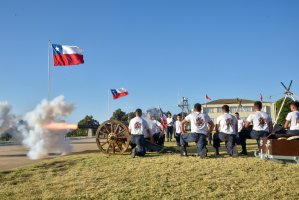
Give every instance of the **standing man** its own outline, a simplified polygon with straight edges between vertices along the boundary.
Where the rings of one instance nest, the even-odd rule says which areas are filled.
[[[136,117],[130,120],[129,126],[129,130],[131,135],[131,139],[130,144],[132,149],[131,153],[131,157],[134,158],[136,155],[141,156],[145,156],[146,151],[145,146],[145,140],[144,135],[151,135],[151,133],[147,122],[141,117],[142,115],[142,110],[140,109],[136,109],[135,113]]]
[[[262,106],[262,102],[258,101],[257,100],[254,104],[254,109],[255,113],[249,115],[245,122],[244,128],[249,128],[252,123],[253,127],[251,132],[244,132],[244,133],[240,135],[240,142],[242,146],[242,150],[241,154],[246,155],[247,155],[246,144],[246,139],[256,139],[259,151],[260,149],[260,139],[261,137],[265,137],[267,136],[272,132],[273,128],[272,120],[268,114],[262,111],[261,112]]]
[[[193,113],[192,113],[185,117],[181,124],[181,128],[182,132],[180,141],[182,150],[181,155],[183,156],[187,156],[187,152],[186,145],[189,142],[196,142],[196,145],[198,154],[201,158],[205,158],[207,153],[207,151],[206,146],[207,142],[206,138],[208,133],[209,133],[213,130],[214,126],[213,122],[212,121],[208,115],[204,113],[201,113],[202,106],[198,103],[197,102],[194,106],[194,108]],[[191,133],[186,133],[185,128],[185,124],[188,122],[192,123],[191,124]]]
[[[182,131],[181,130],[181,122],[182,124],[181,118],[181,114],[178,114],[176,117],[177,121],[176,119],[175,126],[175,137],[177,145],[178,146],[180,146],[180,140]]]
[[[240,136],[242,133],[244,124],[244,120],[240,118],[239,114],[237,111],[235,114],[236,119],[237,117],[238,123],[238,132],[236,138],[236,142],[239,146],[240,144]]]
[[[238,131],[238,122],[235,116],[229,114],[229,106],[227,105],[223,105],[222,108],[222,115],[220,115],[217,119],[216,129],[215,127],[216,132],[213,136],[213,145],[216,150],[216,155],[219,155],[219,150],[220,144],[221,142],[225,142],[227,150],[228,155],[231,156],[237,156],[237,151],[235,147],[237,131]]]
[[[243,130],[244,122],[244,120],[240,119],[239,113],[237,112],[236,111],[235,116],[238,122],[238,134]]]
[[[171,143],[173,131],[173,120],[172,116],[170,112],[168,112],[167,115],[167,139],[168,143],[170,141]]]
[[[290,129],[287,132],[287,134],[292,134],[299,135],[299,110],[298,112],[299,106],[299,102],[297,101],[295,101],[290,104],[290,108],[292,112],[288,113],[284,127],[286,129]]]

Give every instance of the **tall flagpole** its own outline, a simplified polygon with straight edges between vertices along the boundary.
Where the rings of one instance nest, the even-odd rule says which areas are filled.
[[[49,39],[48,44],[48,101],[50,101],[51,97],[51,78],[50,63],[50,54],[51,42]]]
[[[110,101],[109,94],[110,96],[110,91],[108,88],[107,102],[107,119],[109,119],[110,107]]]
[[[205,102],[206,114],[208,114],[207,109],[207,94],[205,97]]]

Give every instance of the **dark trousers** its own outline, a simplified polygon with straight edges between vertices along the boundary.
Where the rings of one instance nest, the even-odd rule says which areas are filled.
[[[182,147],[186,148],[188,142],[196,142],[197,151],[199,155],[202,155],[202,150],[207,147],[206,146],[207,144],[206,135],[199,133],[183,133],[185,134],[181,134],[180,143]]]
[[[269,134],[269,132],[263,131],[254,131],[256,130],[249,131],[245,131],[247,130],[243,131],[239,133],[240,143],[242,147],[242,151],[245,152],[247,152],[246,145],[246,139],[256,139],[259,150],[260,150],[260,138],[263,137],[267,137]]]
[[[137,149],[137,155],[140,156],[144,156],[146,152],[146,148],[145,147],[146,143],[145,140],[144,135],[134,135],[132,134],[131,136],[130,145],[132,149],[135,148]]]
[[[213,136],[213,147],[217,149],[218,150],[221,142],[225,142],[226,147],[228,155],[233,155],[233,149],[235,145],[236,141],[236,135],[234,134],[228,134],[221,132],[217,133],[216,132]]]
[[[151,151],[149,152],[155,151],[160,152],[163,148],[164,147],[157,144],[153,143],[154,144],[150,143],[150,139],[145,139],[145,147],[146,151]]]
[[[159,133],[155,133],[153,136],[153,137],[155,144],[157,144],[161,146],[164,146],[165,139],[165,135],[164,134],[162,135]]]
[[[299,135],[299,130],[289,130],[288,129],[287,134],[290,134]]]
[[[175,136],[176,141],[177,145],[180,145],[180,141],[181,133],[176,133]]]
[[[168,126],[167,129],[167,139],[172,139],[173,130],[173,126]]]

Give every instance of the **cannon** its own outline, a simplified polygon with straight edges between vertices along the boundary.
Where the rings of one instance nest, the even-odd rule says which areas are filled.
[[[90,124],[82,125],[78,125],[78,128],[83,129],[91,129],[96,130],[96,141],[97,145],[101,152],[108,154],[122,154],[128,149],[130,142],[130,137],[129,130],[127,126],[121,122],[116,120],[109,120],[107,121],[106,121],[100,125],[88,125]]]

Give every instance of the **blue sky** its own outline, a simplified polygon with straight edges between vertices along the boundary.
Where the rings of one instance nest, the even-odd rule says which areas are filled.
[[[85,65],[63,68],[52,68],[52,97],[64,94],[67,100],[75,104],[76,110],[67,120],[76,122],[87,114],[91,114],[100,121],[107,120],[108,96],[108,89],[123,87],[129,90],[130,96],[113,102],[110,97],[110,111],[120,108],[126,111],[132,111],[138,107],[145,109],[160,105],[163,109],[178,112],[177,104],[179,97],[186,96],[190,98],[190,103],[203,102],[206,92],[212,99],[225,98],[238,98],[259,99],[259,93],[263,94],[265,101],[271,95],[274,100],[282,96],[283,90],[279,81],[288,82],[294,80],[293,91],[298,94],[299,38],[299,1],[292,0],[277,1],[273,0],[239,1],[235,0],[189,1],[164,0],[140,1],[113,0],[109,1],[24,1],[4,0],[0,2],[1,46],[0,51],[1,59],[0,66],[1,74],[0,83],[1,89],[0,100],[5,100],[12,104],[15,113],[20,114],[30,110],[43,99],[47,97],[47,73],[48,39],[57,44],[76,45],[84,49]]]

